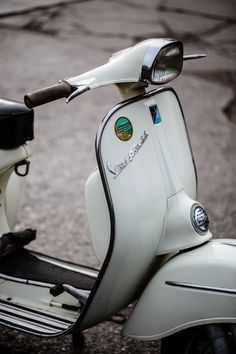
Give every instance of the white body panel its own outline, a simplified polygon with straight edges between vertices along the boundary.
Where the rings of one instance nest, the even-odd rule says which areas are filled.
[[[146,276],[156,261],[156,255],[167,251],[170,252],[203,243],[212,236],[209,232],[204,235],[200,235],[194,230],[190,218],[190,210],[196,195],[196,182],[193,162],[185,125],[179,103],[173,91],[169,89],[160,89],[145,96],[126,102],[106,117],[99,133],[97,140],[100,169],[108,202],[104,197],[99,176],[94,171],[87,184],[87,195],[91,201],[87,205],[91,229],[97,253],[104,256],[107,250],[107,232],[111,229],[111,237],[108,252],[102,272],[106,267],[105,273],[89,308],[85,318],[82,323],[82,328],[88,327],[108,317],[132,301],[138,289],[145,280]],[[131,121],[133,128],[133,137],[128,141],[121,141],[116,135],[114,129],[116,121],[121,117],[126,117]],[[161,124],[154,124],[149,108],[155,103],[158,107],[161,117]],[[110,220],[110,228],[105,224],[103,212],[107,210],[107,203],[109,204]],[[96,184],[100,192],[96,194],[99,200],[94,202],[91,196]],[[178,203],[172,203],[172,198],[177,195]],[[177,233],[173,226],[175,220],[178,225]],[[183,214],[177,213],[180,207]],[[168,233],[167,242],[163,241]],[[171,202],[174,207],[170,208]],[[174,219],[175,210],[177,214]],[[91,217],[96,214],[96,218]]]
[[[6,214],[8,223],[10,230],[13,230],[16,220],[20,199],[20,190],[21,184],[20,177],[18,176],[13,172],[10,177],[8,182],[5,200],[6,198],[5,204]]]
[[[92,237],[92,240],[95,252],[97,256],[100,261],[104,261],[106,255],[108,250],[110,239],[110,223],[109,212],[103,188],[101,179],[100,174],[98,168],[91,173],[86,183],[85,196],[86,194],[86,206],[90,229],[90,233]]]
[[[140,75],[145,55],[148,49],[153,43],[156,40],[148,39],[134,46],[118,52],[113,54],[110,58],[109,62],[101,66],[83,74],[75,77],[67,78],[64,80],[73,85],[78,86],[87,86],[91,89],[111,84],[124,83],[138,83],[140,79]],[[163,44],[163,40],[157,40],[159,45]]]
[[[15,220],[19,199],[19,187],[18,182],[15,177],[11,177],[13,170],[14,166],[16,163],[26,159],[29,157],[30,153],[29,146],[23,145],[15,149],[4,150],[0,150],[0,206],[0,235],[4,233],[9,231],[13,227]]]
[[[178,255],[174,257],[162,267],[152,279],[144,291],[128,321],[123,331],[124,335],[132,338],[148,340],[156,339],[167,336],[185,328],[204,324],[217,322],[226,323],[236,323],[236,240],[214,240],[193,250]]]
[[[1,174],[6,170],[13,166],[18,162],[23,160],[30,156],[30,152],[29,148],[27,145],[23,145],[19,147],[18,148],[5,150],[0,149],[0,174]]]

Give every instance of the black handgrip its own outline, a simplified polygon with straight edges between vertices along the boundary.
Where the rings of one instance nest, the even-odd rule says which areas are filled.
[[[24,98],[25,105],[29,108],[31,108],[59,99],[64,97],[68,97],[72,92],[73,90],[72,86],[68,83],[64,81],[61,82],[55,85],[48,87],[42,89],[25,95]]]
[[[28,229],[27,229],[23,231],[13,232],[9,232],[2,235],[0,239],[0,251],[1,251],[7,246],[13,246],[18,247],[23,246],[28,244],[32,241],[36,239],[36,230]]]

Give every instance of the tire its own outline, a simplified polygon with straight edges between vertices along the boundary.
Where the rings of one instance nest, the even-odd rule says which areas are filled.
[[[77,332],[72,334],[72,338],[73,346],[75,353],[79,353],[84,347],[85,345],[85,341],[84,336],[82,332]]]
[[[213,325],[200,326],[184,330],[168,337],[164,338],[161,345],[161,354],[236,354],[235,342],[235,338],[233,338],[235,334],[235,325],[232,331],[232,327],[225,325],[215,324]]]

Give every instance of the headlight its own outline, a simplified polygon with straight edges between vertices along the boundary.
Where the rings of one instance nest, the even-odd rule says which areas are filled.
[[[183,46],[181,42],[174,40],[159,40],[155,41],[153,45],[149,48],[147,53],[144,58],[141,75],[141,80],[148,83],[157,84],[163,84],[168,82],[174,79],[181,73],[183,61]]]

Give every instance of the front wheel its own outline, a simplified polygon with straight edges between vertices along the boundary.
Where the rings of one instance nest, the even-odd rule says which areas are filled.
[[[161,354],[236,354],[236,345],[235,343],[236,339],[235,334],[236,330],[236,326],[225,325],[217,324],[213,324],[209,325],[201,326],[187,329],[167,337],[162,340],[161,349]]]

